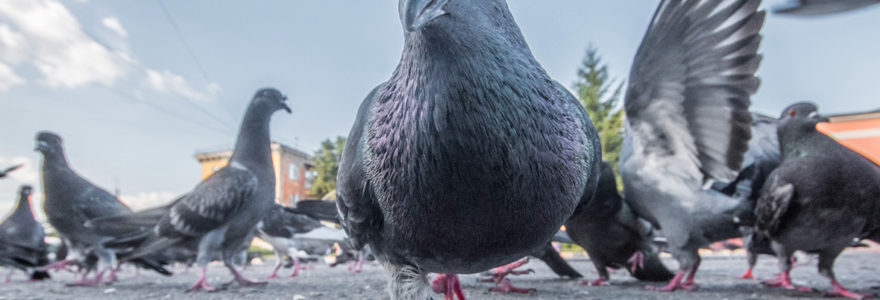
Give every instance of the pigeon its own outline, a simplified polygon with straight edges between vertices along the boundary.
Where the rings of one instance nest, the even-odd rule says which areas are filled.
[[[579,273],[560,255],[560,253],[549,243],[538,251],[531,253],[531,256],[538,258],[542,261],[556,274],[563,277],[574,278],[579,278],[584,277]]]
[[[792,0],[787,4],[774,9],[774,13],[778,14],[796,16],[815,16],[826,15],[850,11],[866,7],[872,5],[880,3],[880,0]]]
[[[859,299],[864,296],[848,291],[836,280],[833,270],[833,264],[838,255],[856,239],[869,237],[880,229],[877,217],[880,213],[880,167],[861,155],[839,144],[829,137],[816,130],[816,125],[823,120],[814,104],[801,102],[791,105],[784,110],[779,119],[778,134],[782,155],[782,164],[771,173],[764,186],[756,207],[758,238],[767,238],[779,260],[780,278],[766,283],[772,286],[805,290],[792,284],[790,274],[792,253],[798,250],[819,254],[818,268],[820,274],[830,280],[832,288],[829,294]]]
[[[45,241],[45,233],[43,227],[35,220],[30,203],[32,187],[26,184],[20,187],[18,203],[9,216],[0,223],[0,265],[23,270],[29,275],[32,281],[51,278],[46,271],[36,269],[49,264],[48,252],[48,246]],[[8,276],[6,282],[11,281]]]
[[[680,266],[667,286],[647,288],[662,291],[695,288],[694,277],[700,262],[698,249],[716,241],[740,236],[738,220],[741,214],[753,214],[751,204],[707,189],[713,181],[730,181],[734,179],[748,147],[751,119],[749,111],[750,97],[758,88],[759,81],[754,75],[762,58],[756,53],[761,41],[760,33],[765,15],[758,0],[724,1],[667,1],[660,3],[634,60],[625,96],[626,129],[621,154],[620,168],[626,202],[636,215],[647,220],[667,238],[669,250]]]
[[[23,166],[23,164],[19,164],[2,170],[0,170],[0,178],[4,178],[11,172]]]
[[[267,88],[257,91],[245,112],[234,151],[227,165],[197,185],[192,191],[165,207],[159,208],[141,216],[143,220],[155,220],[158,214],[158,222],[147,226],[148,230],[135,230],[133,234],[120,237],[112,242],[118,245],[135,244],[135,248],[127,259],[137,258],[159,252],[170,247],[197,248],[196,262],[201,268],[201,274],[197,282],[188,291],[204,290],[209,292],[216,289],[207,282],[207,264],[214,259],[220,259],[235,278],[224,286],[234,283],[244,286],[262,285],[266,282],[252,281],[242,276],[235,267],[235,260],[247,247],[255,234],[257,225],[263,217],[271,211],[275,197],[275,177],[270,146],[270,119],[275,112],[281,110],[291,111],[285,102],[287,98],[277,89]],[[119,218],[111,220],[93,220],[91,225],[95,227],[107,227],[134,228],[143,227],[138,218]]]
[[[653,246],[651,234],[652,230],[649,224],[634,215],[617,190],[617,185],[614,172],[609,163],[603,162],[601,166],[601,172],[599,184],[595,195],[593,199],[583,212],[572,217],[566,224],[566,229],[573,240],[587,251],[591,260],[599,274],[599,278],[593,281],[583,281],[584,285],[608,285],[609,276],[608,269],[626,268],[637,279],[647,281],[665,281],[670,279],[674,276],[660,261],[658,250]]]
[[[109,272],[106,282],[116,280],[117,255],[115,251],[103,246],[111,237],[99,234],[84,226],[87,221],[94,218],[130,214],[131,210],[111,194],[81,177],[71,169],[65,156],[61,137],[54,133],[43,131],[36,135],[36,150],[43,154],[42,174],[44,197],[44,208],[48,221],[57,231],[70,253],[66,259],[49,265],[46,269],[60,269],[70,265],[77,265],[86,268],[82,278],[69,285],[86,286],[95,286],[105,282],[104,274]],[[137,265],[152,269],[164,275],[170,275],[170,272],[162,267],[164,263],[145,258],[131,262]],[[92,271],[96,274],[93,279],[87,279],[86,275]]]
[[[341,159],[337,183],[337,202],[341,224],[357,249],[367,244],[389,273],[389,292],[392,299],[426,299],[430,297],[426,273],[446,273],[456,282],[458,274],[479,272],[515,261],[545,246],[578,206],[591,200],[597,180],[601,152],[597,133],[578,100],[562,85],[550,78],[534,58],[504,0],[399,0],[399,11],[405,35],[401,61],[390,78],[370,92],[360,106]],[[452,297],[454,289],[445,294]]]
[[[290,277],[296,277],[300,269],[298,252],[305,247],[302,240],[296,236],[324,227],[318,220],[305,215],[292,213],[284,210],[284,206],[276,205],[267,212],[257,226],[258,233],[257,236],[271,245],[276,256],[276,264],[269,278],[276,278],[278,270],[283,266],[284,257],[288,256],[292,258],[294,263],[294,269]]]
[[[726,195],[748,201],[754,205],[760,196],[762,188],[768,176],[781,162],[781,156],[777,134],[777,122],[776,118],[753,112],[751,128],[752,136],[748,143],[749,147],[744,157],[740,172],[732,182],[726,183],[717,182],[712,188]],[[745,279],[754,279],[753,270],[756,263],[758,254],[765,254],[772,255],[773,251],[769,246],[769,242],[753,239],[755,219],[751,214],[745,214],[750,218],[739,221],[745,225],[741,228],[742,232],[743,246],[747,253],[748,270],[738,278]]]

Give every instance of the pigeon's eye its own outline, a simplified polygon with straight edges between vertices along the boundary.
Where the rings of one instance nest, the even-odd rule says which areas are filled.
[[[797,114],[798,113],[794,110],[790,110],[792,111],[789,111],[788,115],[791,117],[795,117]]]

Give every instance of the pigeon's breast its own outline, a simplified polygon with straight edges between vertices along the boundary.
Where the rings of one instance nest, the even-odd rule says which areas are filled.
[[[379,97],[373,113],[366,142],[367,170],[385,220],[384,236],[392,238],[388,247],[415,250],[408,256],[425,258],[421,266],[459,265],[453,271],[464,273],[482,268],[477,262],[492,263],[492,256],[501,261],[540,246],[550,238],[570,215],[583,194],[589,174],[590,148],[577,107],[550,91],[542,94],[533,90],[517,90],[510,86],[501,85],[495,89],[454,89],[421,95],[390,92]]]

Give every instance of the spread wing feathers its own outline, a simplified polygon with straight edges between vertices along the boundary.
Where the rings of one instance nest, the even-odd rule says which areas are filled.
[[[774,13],[779,14],[799,16],[816,16],[844,12],[857,9],[874,4],[880,3],[878,0],[798,0],[791,1],[787,4],[774,9]]]
[[[245,169],[223,168],[200,184],[189,194],[183,197],[171,207],[167,217],[162,219],[159,224],[158,233],[162,236],[171,237],[176,236],[197,237],[205,234],[225,224],[231,215],[240,209],[255,193],[258,183],[257,178],[250,172]]]
[[[775,184],[775,182],[765,188],[759,200],[756,208],[757,220],[757,229],[765,234],[770,235],[777,233],[783,221],[782,219],[788,210],[791,202],[795,194],[795,187],[791,184]]]
[[[757,12],[760,0],[726,1],[717,0],[693,1],[666,0],[660,4],[634,60],[624,106],[632,133],[636,153],[647,157],[646,162],[695,185],[708,178],[724,181],[732,180],[739,168],[750,137],[751,116],[748,110],[751,95],[757,90],[760,81],[754,75],[761,59],[757,52],[761,39],[759,32],[763,25],[764,12]]]
[[[291,213],[305,215],[318,220],[330,222],[339,223],[339,216],[336,203],[335,201],[311,200],[305,200],[296,202],[294,207],[284,207],[285,210]]]
[[[357,250],[363,248],[374,233],[381,229],[382,219],[365,167],[364,146],[364,133],[367,129],[376,93],[384,85],[380,85],[371,92],[361,104],[355,121],[346,143],[340,164],[337,182],[337,207],[341,224],[350,238],[352,246]]]

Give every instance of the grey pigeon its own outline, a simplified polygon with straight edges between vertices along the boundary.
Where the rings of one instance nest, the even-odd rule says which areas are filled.
[[[35,220],[30,203],[32,188],[28,184],[20,187],[18,202],[11,214],[0,223],[0,265],[20,269],[29,274],[31,280],[41,280],[51,278],[46,271],[36,269],[48,265],[48,246],[45,241],[45,233],[43,227]],[[6,281],[9,282],[9,276]]]
[[[269,127],[271,116],[278,110],[291,111],[285,102],[286,97],[276,89],[267,88],[257,91],[245,112],[233,153],[227,165],[200,183],[190,192],[167,207],[155,211],[168,211],[151,228],[148,235],[134,235],[141,238],[129,259],[157,253],[174,246],[188,248],[197,247],[197,264],[202,268],[199,280],[191,287],[191,291],[202,289],[208,291],[215,290],[207,281],[207,263],[216,258],[221,259],[234,277],[233,281],[241,285],[261,285],[266,283],[252,281],[245,278],[236,270],[234,262],[254,236],[257,224],[265,214],[271,210],[275,197],[275,177],[270,146],[270,132]],[[113,222],[95,226],[106,226]],[[101,223],[97,219],[91,223]],[[128,227],[139,227],[135,224]]]
[[[759,32],[763,25],[765,13],[758,11],[760,0],[739,1],[662,1],[657,10],[634,60],[624,103],[627,121],[620,166],[626,202],[637,215],[647,220],[662,232],[668,242],[668,249],[679,264],[679,269],[667,286],[655,288],[660,291],[695,288],[694,278],[700,262],[698,249],[712,242],[740,236],[738,215],[753,213],[750,203],[703,188],[710,186],[712,181],[732,181],[736,175],[748,146],[751,118],[749,111],[750,97],[758,88],[759,81],[754,75],[761,59],[757,52],[761,39]]]
[[[389,275],[389,289],[392,299],[426,299],[430,297],[426,276],[429,272],[448,273],[454,284],[456,273],[476,273],[522,258],[546,245],[579,204],[590,200],[596,183],[601,153],[597,133],[577,100],[566,88],[549,77],[535,60],[504,0],[399,0],[399,11],[405,34],[404,48],[400,62],[390,79],[370,92],[360,106],[340,163],[337,202],[342,225],[358,249],[368,244],[379,261],[383,262]],[[447,289],[447,296],[452,296],[454,289]]]
[[[609,163],[603,161],[599,184],[595,195],[593,199],[583,212],[572,217],[566,224],[566,230],[574,241],[585,249],[599,274],[599,278],[593,281],[583,281],[588,285],[608,285],[609,276],[608,269],[626,268],[637,279],[645,281],[665,281],[670,279],[674,276],[661,262],[656,248],[652,243],[651,226],[634,215],[617,190],[617,185],[614,172]]]
[[[786,15],[799,16],[815,16],[832,14],[850,11],[880,3],[880,0],[792,0],[787,4],[774,9],[774,13]]]
[[[768,238],[775,253],[779,260],[780,276],[767,284],[793,289],[798,288],[791,281],[789,274],[791,267],[791,255],[797,250],[819,254],[818,272],[831,281],[832,288],[830,294],[859,299],[864,296],[846,290],[836,279],[833,270],[833,264],[838,255],[856,239],[869,237],[880,229],[880,223],[877,217],[880,213],[880,167],[861,155],[839,144],[829,137],[816,130],[816,124],[822,120],[815,105],[808,103],[797,103],[786,108],[780,116],[778,128],[779,141],[782,151],[782,163],[768,178],[756,207],[758,238]]]
[[[23,166],[24,165],[20,164],[1,170],[0,171],[0,178],[4,178],[11,172]]]
[[[306,215],[289,212],[279,205],[276,205],[267,212],[257,226],[258,233],[257,236],[271,245],[276,256],[276,264],[274,269],[268,278],[276,278],[278,270],[282,267],[285,255],[291,257],[294,263],[294,269],[290,277],[297,276],[300,268],[299,263],[298,252],[306,246],[302,239],[297,238],[297,236],[324,227],[319,220],[310,217]]]
[[[50,224],[56,229],[71,254],[65,260],[56,262],[46,268],[57,269],[72,264],[83,265],[87,271],[83,274],[83,278],[70,285],[94,286],[105,282],[104,274],[109,272],[108,281],[114,281],[117,262],[116,252],[103,245],[113,237],[98,234],[84,225],[87,221],[95,218],[130,214],[131,210],[111,194],[81,177],[71,169],[65,156],[61,137],[54,133],[44,131],[37,134],[36,139],[37,144],[36,149],[43,154],[42,174],[44,197],[44,210]],[[143,267],[147,267],[166,275],[171,274],[162,267],[162,263],[146,259],[132,262]],[[91,271],[95,271],[95,277],[90,280],[85,277]]]

